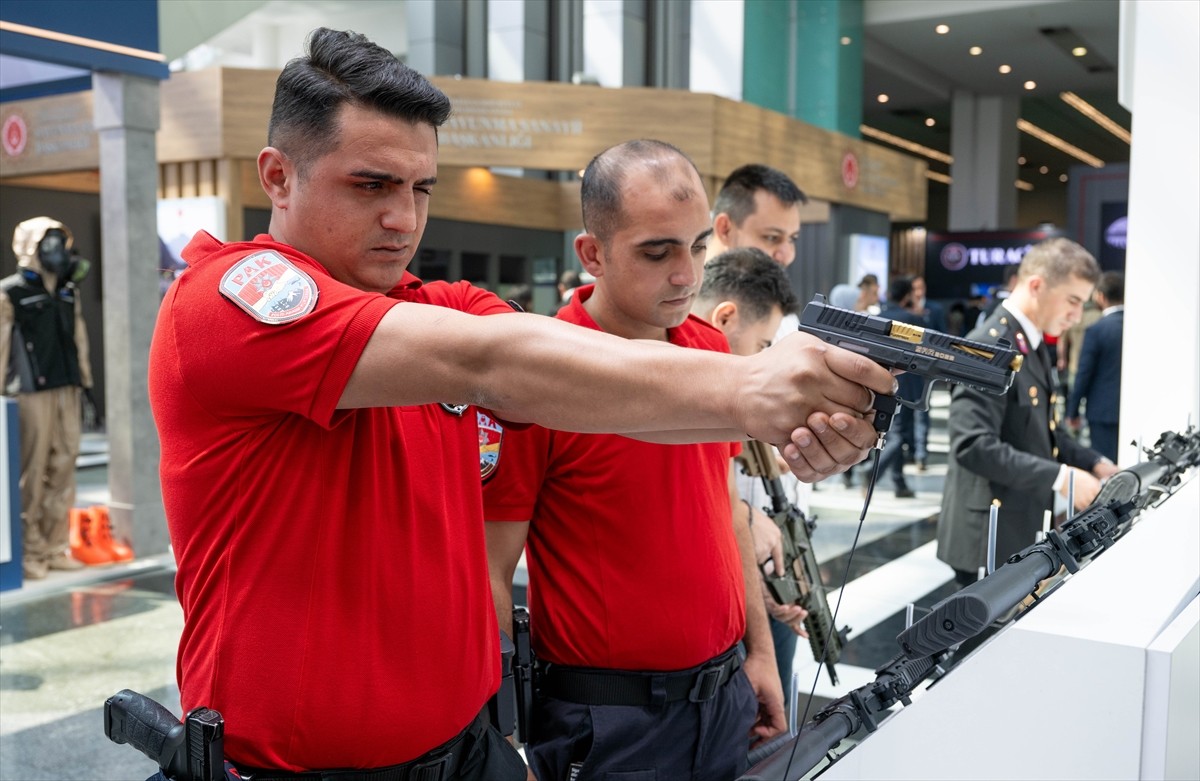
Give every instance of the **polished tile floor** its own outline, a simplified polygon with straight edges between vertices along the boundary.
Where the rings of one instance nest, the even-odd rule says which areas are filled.
[[[155,763],[130,747],[113,744],[103,734],[103,701],[124,687],[145,693],[179,714],[174,657],[183,618],[173,592],[173,563],[169,556],[136,559],[128,564],[56,574],[0,595],[0,781],[147,779],[156,769]],[[808,643],[801,641],[794,661],[804,706],[809,690],[816,690],[812,709],[874,679],[874,668],[897,654],[896,636],[903,627],[906,604],[915,603],[918,613],[949,592],[952,572],[934,557],[934,538],[945,468],[945,394],[935,393],[928,472],[918,474],[907,466],[908,482],[917,491],[916,499],[895,499],[888,478],[882,478],[860,533],[857,523],[863,500],[859,484],[847,489],[840,478],[821,483],[811,497],[817,520],[814,544],[832,604],[837,607],[837,626],[850,626],[850,640],[837,667],[840,681],[836,687],[812,659]],[[79,469],[78,505],[107,502],[107,472],[100,457]],[[852,558],[849,553],[857,533],[859,539]]]

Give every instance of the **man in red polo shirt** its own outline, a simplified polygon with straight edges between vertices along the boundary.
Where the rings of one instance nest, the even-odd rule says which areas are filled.
[[[731,511],[731,458],[740,451],[740,444],[652,444],[614,435],[575,434],[534,427],[504,432],[495,467],[484,487],[489,560],[501,627],[511,622],[511,576],[526,543],[533,647],[539,659],[539,691],[527,753],[537,778],[603,777],[605,773],[651,771],[661,778],[731,779],[743,771],[753,732],[765,739],[784,729],[781,691],[748,528],[742,513],[737,536]],[[708,351],[729,351],[722,332],[689,313],[701,284],[706,247],[712,231],[703,183],[691,160],[668,143],[629,141],[600,154],[587,166],[581,187],[585,233],[575,239],[576,254],[597,283],[579,288],[557,318],[628,339],[659,341]],[[745,638],[745,660],[736,645]]]
[[[311,770],[356,769],[355,778],[523,779],[524,765],[480,714],[500,679],[497,633],[487,577],[474,419],[461,415],[469,403],[486,407],[502,419],[593,431],[662,432],[689,441],[736,437],[740,431],[784,445],[795,473],[812,479],[863,459],[873,440],[871,425],[858,411],[869,410],[871,391],[889,393],[894,385],[887,372],[845,351],[797,338],[758,360],[611,338],[544,317],[512,313],[494,296],[463,283],[424,285],[407,271],[422,235],[437,174],[437,129],[451,113],[447,97],[384,49],[357,35],[319,28],[310,38],[307,54],[289,63],[279,76],[266,147],[257,158],[260,181],[272,204],[269,234],[227,245],[200,233],[184,253],[189,266],[166,293],[151,348],[148,391],[162,445],[161,480],[185,621],[177,666],[183,709],[208,706],[225,715],[225,755],[242,769],[268,779]]]

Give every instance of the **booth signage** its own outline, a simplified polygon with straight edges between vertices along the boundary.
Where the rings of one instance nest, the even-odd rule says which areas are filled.
[[[1020,232],[936,233],[928,234],[926,244],[925,277],[929,296],[936,299],[967,298],[1004,283],[1006,267],[1018,265],[1029,250],[1040,241],[1060,234],[1051,230]]]

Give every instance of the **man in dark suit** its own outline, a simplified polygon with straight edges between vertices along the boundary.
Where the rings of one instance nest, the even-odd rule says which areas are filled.
[[[1086,398],[1086,411],[1091,447],[1114,461],[1117,459],[1123,328],[1123,273],[1111,271],[1102,274],[1094,295],[1097,306],[1102,310],[1102,318],[1086,330],[1083,338],[1075,384],[1070,393],[1067,409],[1068,424],[1072,430],[1078,432],[1081,427],[1079,412],[1081,402]]]
[[[1034,542],[1045,512],[1053,509],[1055,493],[1067,497],[1070,473],[1074,476],[1074,508],[1085,509],[1099,492],[1099,480],[1117,471],[1117,467],[1102,455],[1075,442],[1055,421],[1054,366],[1045,345],[1044,335],[1058,335],[1081,317],[1083,306],[1101,273],[1095,259],[1080,245],[1065,239],[1052,239],[1036,245],[1022,260],[1015,289],[982,325],[967,336],[974,340],[993,343],[1005,338],[1025,355],[1024,364],[1006,395],[997,396],[958,386],[953,389],[949,417],[950,455],[938,532],[938,558],[953,566],[960,586],[974,581],[986,558],[989,509],[995,500],[1000,503],[996,547],[997,563]]]

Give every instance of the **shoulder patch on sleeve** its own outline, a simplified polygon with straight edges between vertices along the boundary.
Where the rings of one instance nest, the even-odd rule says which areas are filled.
[[[504,433],[503,427],[488,414],[478,409],[476,411],[478,432],[481,479],[484,483],[495,473],[499,462]]]
[[[222,277],[220,285],[221,294],[244,310],[253,318],[267,324],[282,324],[297,320],[313,311],[319,292],[313,279],[276,251],[264,250],[247,256],[234,264]]]

